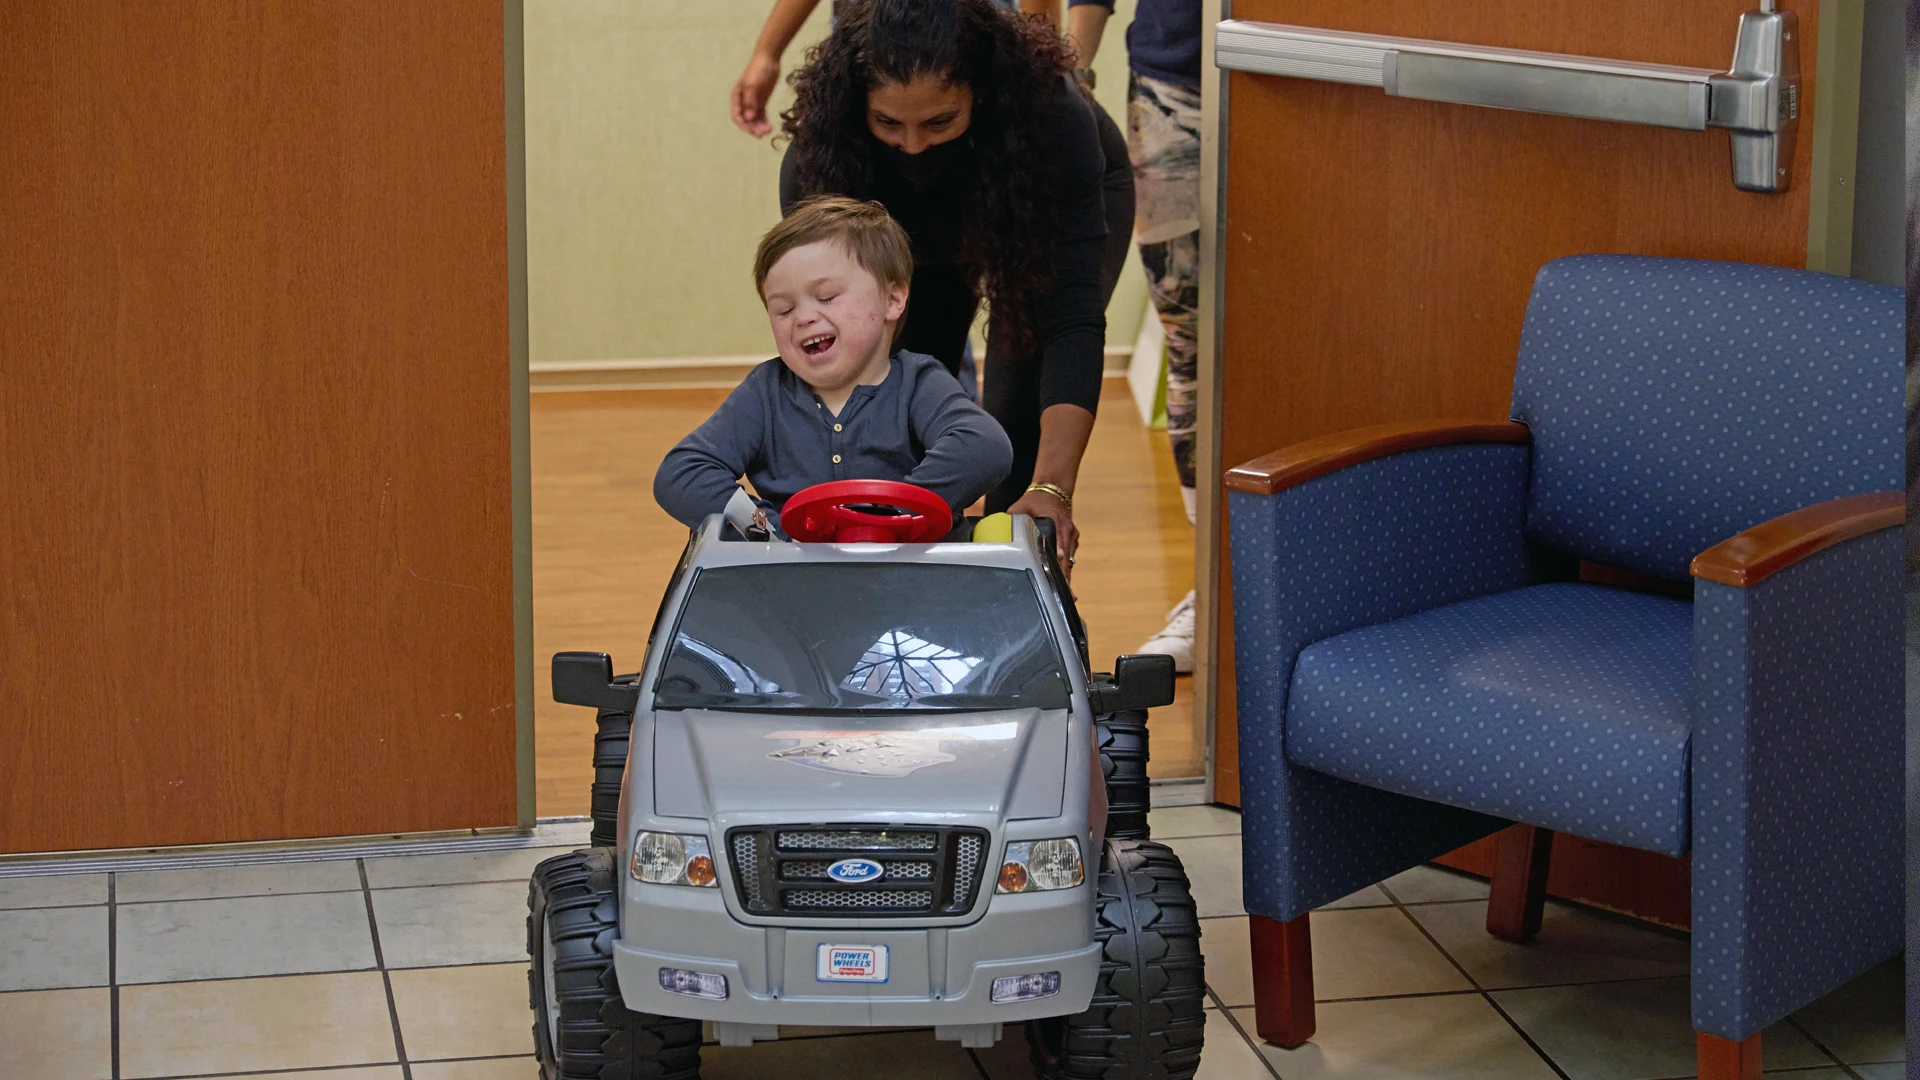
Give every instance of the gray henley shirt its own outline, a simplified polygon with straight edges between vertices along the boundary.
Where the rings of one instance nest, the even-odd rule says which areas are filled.
[[[764,504],[777,511],[793,494],[815,484],[844,479],[882,479],[908,482],[934,491],[958,513],[1000,483],[1011,472],[1012,447],[1000,424],[968,399],[955,378],[932,356],[901,350],[893,355],[887,376],[876,386],[857,386],[837,416],[831,413],[810,388],[777,358],[756,366],[709,418],[666,455],[655,476],[654,495],[661,508],[690,528],[726,508],[744,474]]]

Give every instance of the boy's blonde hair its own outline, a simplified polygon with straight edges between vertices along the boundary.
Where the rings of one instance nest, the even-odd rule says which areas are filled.
[[[764,235],[755,254],[754,275],[756,290],[764,298],[764,284],[772,267],[790,250],[826,239],[840,243],[861,267],[874,276],[883,286],[910,285],[914,265],[910,242],[906,234],[881,203],[831,195],[808,198]]]

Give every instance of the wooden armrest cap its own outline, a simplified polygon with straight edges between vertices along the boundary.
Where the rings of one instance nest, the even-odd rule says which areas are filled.
[[[1901,491],[1887,491],[1838,498],[1790,512],[1743,531],[1696,556],[1691,565],[1692,576],[1738,587],[1747,587],[1827,547],[1862,534],[1902,524],[1905,520],[1905,496]]]
[[[1364,461],[1424,448],[1448,445],[1484,443],[1528,443],[1531,434],[1525,425],[1510,421],[1495,423],[1452,420],[1401,422],[1354,429],[1294,444],[1227,470],[1224,482],[1229,489],[1268,496],[1306,481]]]

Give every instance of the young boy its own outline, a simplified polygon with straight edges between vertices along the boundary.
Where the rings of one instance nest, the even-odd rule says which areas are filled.
[[[957,513],[998,484],[1011,471],[1012,445],[996,421],[969,400],[955,379],[933,357],[891,348],[907,303],[913,263],[908,237],[880,204],[827,195],[804,202],[763,237],[755,259],[754,278],[766,308],[779,356],[755,367],[712,416],[668,453],[656,474],[653,493],[663,509],[690,527],[719,512],[742,532],[771,525],[767,513],[807,486],[841,479],[887,479],[913,483],[939,494]],[[737,481],[745,475],[760,498],[750,498]]]

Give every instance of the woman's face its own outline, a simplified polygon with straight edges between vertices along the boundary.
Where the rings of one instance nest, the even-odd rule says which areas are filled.
[[[964,82],[949,82],[929,76],[921,76],[907,83],[883,83],[869,90],[866,122],[875,138],[908,154],[917,154],[928,148],[957,138],[968,129],[973,101],[972,89]]]

